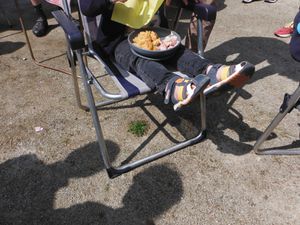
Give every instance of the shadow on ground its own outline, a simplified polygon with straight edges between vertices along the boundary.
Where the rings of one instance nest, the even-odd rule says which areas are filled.
[[[0,224],[68,224],[72,225],[79,224],[103,224],[107,225],[124,224],[128,225],[141,224],[154,224],[153,219],[162,213],[180,200],[183,193],[182,182],[178,173],[166,165],[153,166],[146,169],[133,178],[133,183],[123,198],[123,207],[115,209],[103,204],[96,202],[85,202],[74,205],[68,208],[58,209],[53,209],[56,192],[61,188],[68,186],[69,179],[79,178],[91,176],[103,170],[103,164],[100,160],[98,146],[95,142],[73,151],[64,161],[59,161],[48,165],[38,159],[36,155],[31,154],[25,155],[8,160],[0,165],[0,208],[1,212],[0,217]],[[111,160],[115,159],[119,152],[118,145],[108,140],[106,143],[113,156]]]
[[[239,37],[223,43],[205,53],[206,57],[211,59],[212,61],[224,64],[228,64],[227,56],[233,56],[229,63],[234,64],[245,60],[249,61],[255,65],[262,63],[268,64],[260,69],[257,68],[253,78],[249,83],[254,83],[267,77],[276,74],[286,77],[294,81],[299,80],[300,69],[298,64],[292,60],[289,54],[289,48],[288,44],[274,38],[256,37]],[[207,103],[207,115],[208,137],[217,147],[219,151],[236,155],[242,155],[251,151],[253,146],[247,143],[258,139],[262,132],[253,127],[251,127],[243,121],[243,115],[233,107],[235,101],[241,97],[245,99],[251,98],[252,94],[242,89],[230,92],[217,97],[209,97]],[[191,104],[176,114],[170,106],[165,106],[161,96],[151,94],[147,97],[167,118],[164,122],[159,124],[151,114],[141,105],[146,103],[146,99],[138,104],[149,118],[156,124],[157,130],[150,135],[150,138],[143,142],[131,157],[126,162],[130,161],[154,136],[158,132],[163,132],[168,139],[177,144],[177,140],[164,130],[164,125],[169,124],[177,128],[186,139],[195,136],[199,130],[200,119],[198,119],[200,114],[200,109],[198,104]],[[239,137],[235,140],[225,134],[226,129],[234,131]],[[291,62],[294,63],[295,67],[290,67]],[[276,137],[276,134],[272,134],[271,139]],[[283,90],[282,95],[286,92]]]
[[[269,65],[260,69],[256,67],[256,71],[254,76],[251,82],[263,79],[268,76],[273,75],[278,73],[281,76],[283,76],[295,81],[300,81],[300,75],[299,77],[300,69],[299,64],[291,58],[289,50],[289,45],[284,42],[279,40],[275,38],[261,37],[238,37],[222,43],[214,48],[210,50],[205,53],[205,57],[210,59],[214,62],[225,63],[228,56],[232,56],[235,58],[231,60],[230,59],[230,63],[238,63],[244,60],[246,60],[257,66],[257,65],[266,61]],[[292,63],[293,67],[290,66]]]
[[[16,42],[6,41],[2,41],[4,42],[0,42],[0,55],[10,54],[11,53],[23,47],[26,44],[23,42]]]
[[[205,53],[206,57],[211,59],[211,61],[224,64],[228,64],[226,60],[228,56],[236,57],[229,62],[233,64],[238,63],[244,60],[248,60],[255,65],[257,65],[263,62],[267,62],[267,66],[257,69],[250,83],[253,83],[264,78],[278,73],[280,75],[295,81],[299,78],[299,67],[295,61],[295,67],[289,66],[293,61],[289,55],[289,46],[285,43],[274,38],[252,37],[240,37],[223,43]],[[235,101],[241,97],[248,100],[253,95],[241,89],[236,92],[231,92],[225,93],[221,96],[217,97],[209,97],[207,103],[207,114],[208,138],[216,145],[218,150],[224,153],[228,153],[238,155],[246,154],[254,147],[245,142],[256,141],[262,132],[250,126],[243,121],[243,115],[236,110],[233,106]],[[168,119],[167,123],[169,123],[174,126],[186,137],[194,136],[196,133],[195,127],[201,123],[197,120],[200,110],[195,104],[190,106],[178,113],[177,120],[172,109],[165,106],[160,102],[164,101],[160,97],[149,95],[150,101],[156,105],[165,114]],[[238,140],[233,139],[223,133],[228,129],[234,131],[238,136]],[[167,137],[174,142],[174,140],[166,134]],[[274,135],[270,138],[273,138],[277,135]]]

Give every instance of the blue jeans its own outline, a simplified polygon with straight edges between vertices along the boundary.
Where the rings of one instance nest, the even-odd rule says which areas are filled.
[[[150,88],[155,89],[162,94],[164,91],[167,83],[172,77],[177,76],[166,67],[170,67],[174,68],[190,77],[193,77],[199,74],[203,73],[208,65],[212,64],[206,59],[202,59],[195,53],[187,49],[182,45],[176,53],[176,54],[167,60],[159,62],[144,59],[137,56],[132,53],[127,39],[125,39],[116,46],[114,53],[115,59],[118,64],[124,69],[131,72],[143,80]]]

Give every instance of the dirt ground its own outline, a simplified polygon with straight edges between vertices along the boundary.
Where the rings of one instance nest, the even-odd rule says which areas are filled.
[[[300,65],[290,58],[288,46],[289,39],[281,39],[273,36],[273,31],[293,19],[298,7],[299,1],[279,1],[275,4],[269,4],[259,1],[246,5],[237,0],[220,0],[217,21],[206,50],[205,56],[215,62],[232,63],[248,60],[256,65],[256,73],[251,82],[243,88],[239,97],[235,99],[232,93],[207,100],[208,138],[204,141],[114,179],[109,179],[100,157],[90,113],[80,110],[76,104],[70,76],[35,65],[32,61],[17,19],[17,14],[12,1],[1,2],[0,67],[1,72],[0,105],[0,224],[122,224],[131,225],[135,224],[226,225],[300,225],[300,156],[258,156],[252,150],[254,143],[276,114],[281,104],[284,93],[292,93],[299,83]],[[196,116],[199,110],[196,103],[176,115],[167,107],[163,105],[161,97],[153,94],[122,102],[99,111],[100,118],[107,145],[115,165],[127,160],[132,161],[193,134],[197,127]],[[21,0],[20,5],[23,10],[28,33],[37,60],[52,66],[69,70],[66,60],[64,34],[49,13],[54,7],[46,4],[51,30],[45,38],[34,38],[31,32],[32,14],[29,2]],[[299,112],[294,109],[275,130],[273,138],[265,143],[265,147],[293,145],[299,147]],[[151,127],[146,136],[136,137],[128,132],[128,123],[140,119],[147,121]],[[14,26],[8,28],[3,12]]]

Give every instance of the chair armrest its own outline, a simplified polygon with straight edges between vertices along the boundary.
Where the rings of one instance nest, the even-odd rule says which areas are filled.
[[[75,50],[83,48],[85,46],[84,42],[84,38],[82,32],[80,31],[75,23],[61,10],[56,10],[58,11],[53,11],[52,14],[64,31],[68,42],[72,50]]]
[[[194,3],[190,1],[189,1],[188,5],[183,7],[184,8],[186,8],[192,11],[196,14],[197,14],[198,19],[204,20],[207,21],[211,21],[216,19],[217,9],[215,6],[201,3]]]

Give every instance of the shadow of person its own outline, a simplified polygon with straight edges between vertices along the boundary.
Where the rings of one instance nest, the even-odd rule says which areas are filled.
[[[11,53],[23,47],[26,44],[23,42],[16,42],[6,41],[2,41],[4,42],[0,42],[0,55],[10,54]]]
[[[132,185],[122,199],[123,207],[114,209],[114,208],[94,202],[87,202],[75,205],[69,208],[55,210],[50,222],[50,224],[55,224],[55,221],[59,221],[59,224],[68,224],[72,225],[93,224],[114,225],[118,224],[127,225],[144,225],[154,225],[154,219],[170,208],[170,207],[179,202],[182,196],[183,192],[182,182],[178,173],[167,165],[157,165],[147,168],[142,172],[134,176]]]
[[[226,8],[228,6],[225,4],[225,0],[216,0],[217,10],[220,11]]]
[[[300,65],[293,60],[290,55],[289,49],[289,45],[282,41],[275,38],[261,37],[237,37],[221,44],[205,52],[205,57],[210,59],[212,62],[216,62],[220,63],[225,64],[229,56],[234,57],[234,59],[230,60],[230,63],[238,63],[242,61],[246,60],[250,62],[256,66],[256,71],[253,77],[250,82],[251,83],[277,73],[281,76],[283,76],[295,81],[299,81]],[[265,67],[264,64],[269,64]]]
[[[60,161],[47,165],[33,154],[29,154],[8,160],[0,165],[0,224],[47,224],[49,220],[49,216],[53,214],[53,205],[55,197],[55,193],[61,188],[68,185],[68,180],[71,178],[85,177],[90,176],[104,169],[103,163],[101,161],[97,143],[91,143],[72,152],[64,161]],[[111,152],[112,160],[114,160],[119,152],[118,146],[114,142],[108,141],[106,142]]]

